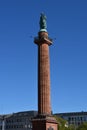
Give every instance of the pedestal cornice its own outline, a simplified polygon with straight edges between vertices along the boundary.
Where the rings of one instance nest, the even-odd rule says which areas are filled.
[[[38,45],[45,44],[43,43],[50,45],[48,46],[52,45],[53,40],[49,37],[48,36],[48,32],[39,32],[37,37],[34,38],[34,43]]]

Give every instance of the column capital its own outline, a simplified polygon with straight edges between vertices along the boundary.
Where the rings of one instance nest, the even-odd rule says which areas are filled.
[[[40,45],[44,43],[50,45],[52,45],[53,40],[52,39],[48,37],[48,32],[39,32],[37,37],[34,38],[34,43],[38,45]]]

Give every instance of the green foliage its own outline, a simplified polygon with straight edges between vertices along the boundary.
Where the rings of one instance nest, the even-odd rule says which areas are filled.
[[[56,119],[58,123],[58,130],[87,130],[87,122],[86,122],[82,124],[76,129],[74,125],[71,125],[67,127],[65,127],[65,125],[67,122],[67,121],[59,117],[55,116],[54,116]]]
[[[68,122],[60,117],[55,116],[56,119],[58,123],[58,130],[75,130],[74,126],[72,125],[68,127],[65,127],[65,123],[66,125],[67,123]]]
[[[56,119],[58,123],[58,130],[68,130],[64,128],[67,128],[65,127],[66,121],[67,120],[65,120],[60,117],[55,116]]]
[[[76,129],[79,130],[87,130],[87,122],[86,122],[82,124]]]
[[[66,130],[75,130],[75,126],[74,125],[70,125]]]
[[[54,116],[56,119],[58,123],[58,130],[65,130],[65,125],[66,121],[60,117]]]

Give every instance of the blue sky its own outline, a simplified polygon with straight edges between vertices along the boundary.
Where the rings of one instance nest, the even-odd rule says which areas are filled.
[[[2,0],[0,3],[0,114],[31,110],[37,110],[37,46],[33,42],[35,36],[37,36],[39,29],[39,21],[40,13],[43,12],[47,15],[47,28],[49,35],[54,41],[52,46],[50,46],[50,59],[51,81],[51,101],[52,109],[54,113],[60,112],[83,111],[87,111],[87,0],[37,0],[39,1],[31,0]]]

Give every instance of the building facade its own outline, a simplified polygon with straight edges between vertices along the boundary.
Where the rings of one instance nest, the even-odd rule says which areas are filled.
[[[21,112],[10,114],[4,115],[0,115],[0,130],[32,130],[32,117],[33,119],[36,115],[37,117],[37,111],[23,111],[25,112]],[[68,125],[73,125],[77,127],[84,122],[87,122],[87,112],[73,112],[69,113],[61,113],[53,114],[64,119],[67,121]]]
[[[21,112],[15,113],[8,115],[9,114],[5,115],[0,115],[0,130],[27,130],[25,129],[29,130],[32,130],[32,125],[31,121],[33,117],[37,115],[37,111],[24,111],[26,112]]]
[[[87,122],[87,112],[85,112],[81,111],[83,112],[78,112],[64,113],[59,113],[55,114],[55,115],[64,119],[67,121],[68,125],[73,125],[77,127],[82,124],[82,123]]]

